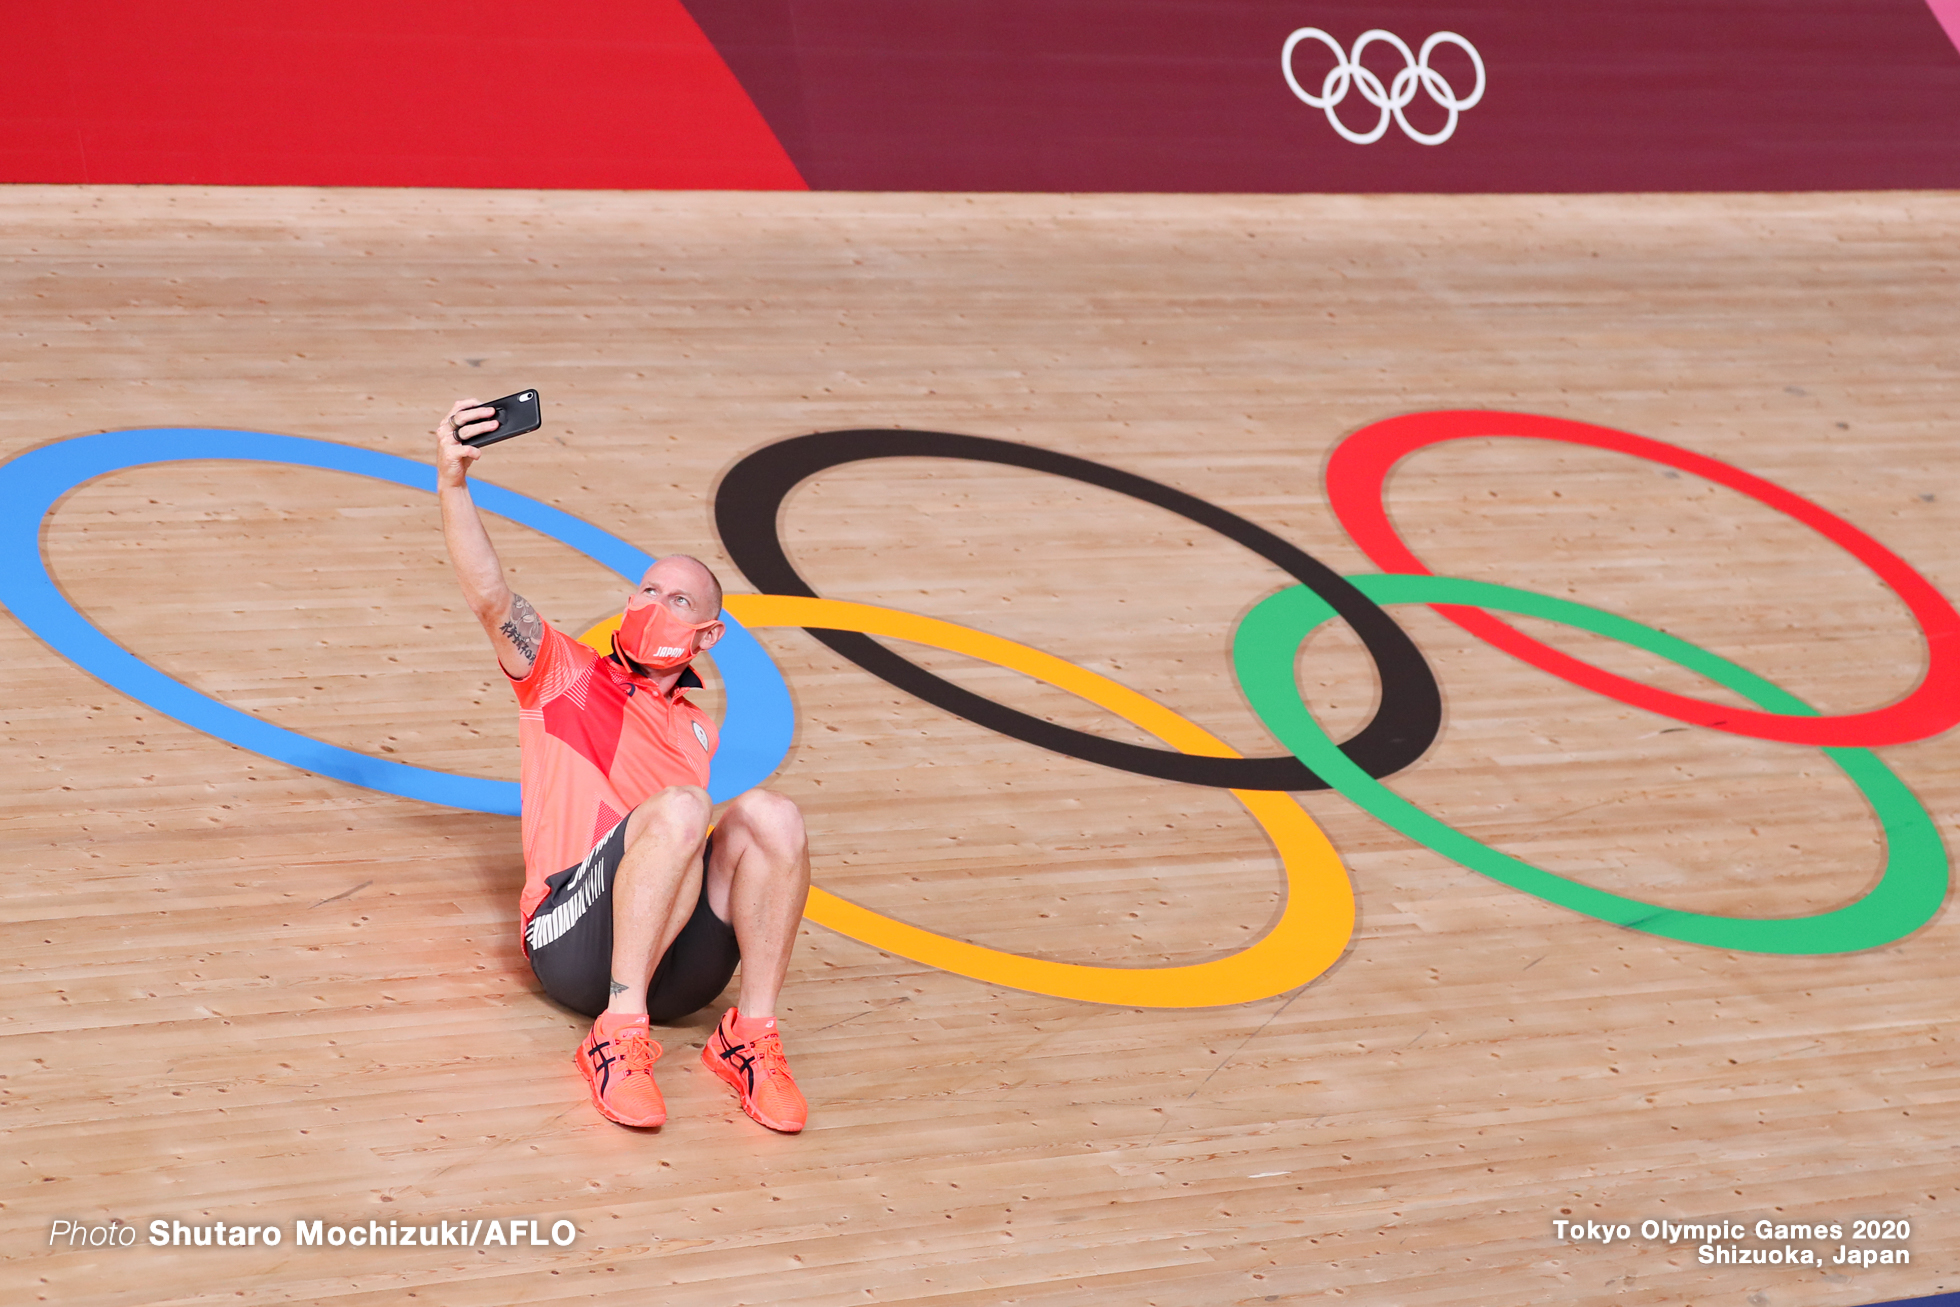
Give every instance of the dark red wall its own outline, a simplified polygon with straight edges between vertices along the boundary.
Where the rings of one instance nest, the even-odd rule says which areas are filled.
[[[1297,191],[1461,191],[1772,190],[1960,186],[1960,57],[1923,0],[999,0],[687,0],[814,188],[861,189]],[[1385,28],[1415,47],[1436,30],[1464,35],[1487,63],[1488,92],[1443,145],[1418,145],[1395,127],[1373,145],[1350,145],[1286,88],[1279,53],[1290,30],[1317,25],[1349,47],[1368,28]],[[1311,91],[1332,58],[1316,46],[1303,49],[1295,72]],[[1353,92],[1342,111],[1357,128],[1375,117]],[[1387,76],[1403,62],[1382,46],[1366,61]],[[1467,92],[1471,67],[1462,57],[1441,67]],[[1410,112],[1431,111],[1417,128],[1434,131],[1443,117],[1420,95]]]
[[[1222,191],[1504,191],[1749,190],[1960,187],[1960,57],[1924,0],[1437,0],[595,0],[550,8],[508,0],[363,0],[304,8],[229,0],[52,0],[17,7],[8,30],[15,57],[0,85],[0,180],[567,187]],[[1488,92],[1443,144],[1420,145],[1393,126],[1373,145],[1349,144],[1285,86],[1278,56],[1289,30],[1309,24],[1349,45],[1367,28],[1387,28],[1416,48],[1432,31],[1456,31],[1476,46],[1488,68]],[[1312,89],[1332,56],[1309,44],[1295,68]],[[1467,91],[1468,59],[1444,49],[1435,66]],[[1440,125],[1443,113],[1420,94],[1408,111],[1419,130]],[[1365,61],[1387,81],[1403,61],[1379,44]],[[1358,128],[1376,114],[1352,91],[1341,113]]]

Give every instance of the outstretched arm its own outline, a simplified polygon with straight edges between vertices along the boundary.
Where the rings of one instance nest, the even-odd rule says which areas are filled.
[[[452,564],[465,599],[490,638],[501,666],[512,676],[520,679],[530,673],[543,637],[543,623],[530,603],[507,586],[500,561],[468,489],[468,469],[484,451],[461,443],[459,434],[479,435],[495,428],[491,410],[472,399],[457,402],[437,427],[438,491],[445,539]]]

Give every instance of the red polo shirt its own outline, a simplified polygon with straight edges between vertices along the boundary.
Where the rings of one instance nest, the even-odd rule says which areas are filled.
[[[684,696],[678,683],[669,697],[655,685],[546,623],[539,652],[527,677],[510,679],[518,700],[521,759],[521,825],[526,877],[520,901],[520,921],[526,921],[547,892],[544,878],[574,865],[632,809],[659,790],[678,783],[706,787],[718,736],[715,724]]]

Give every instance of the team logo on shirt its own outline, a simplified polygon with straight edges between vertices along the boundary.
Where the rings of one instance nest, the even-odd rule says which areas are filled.
[[[698,721],[692,723],[693,732],[697,740],[704,751],[709,750],[709,743],[707,734],[703,726]]]

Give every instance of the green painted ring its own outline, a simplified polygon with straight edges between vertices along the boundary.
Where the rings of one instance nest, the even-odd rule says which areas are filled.
[[[1246,613],[1232,639],[1235,671],[1251,705],[1276,738],[1344,796],[1392,828],[1474,871],[1562,907],[1616,925],[1698,945],[1766,954],[1811,955],[1854,952],[1891,943],[1928,922],[1946,899],[1949,876],[1947,854],[1932,817],[1904,783],[1868,748],[1824,747],[1822,751],[1858,786],[1880,821],[1887,850],[1879,884],[1850,904],[1806,917],[1739,918],[1671,909],[1586,886],[1494,849],[1426,813],[1348,761],[1308,710],[1292,678],[1298,647],[1315,628],[1336,614],[1327,604],[1302,586],[1273,594]],[[1816,708],[1737,664],[1670,634],[1571,600],[1468,579],[1390,573],[1348,577],[1375,604],[1450,603],[1496,609],[1584,629],[1658,655],[1745,696],[1766,710],[1816,716]]]

